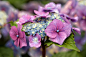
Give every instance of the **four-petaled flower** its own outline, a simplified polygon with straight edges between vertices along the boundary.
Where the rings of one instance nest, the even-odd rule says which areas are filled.
[[[64,41],[71,33],[71,25],[67,23],[64,22],[63,24],[62,21],[55,19],[54,19],[47,27],[45,30],[46,35],[50,37],[50,40],[59,44],[62,45]]]
[[[16,23],[23,24],[24,24],[28,22],[33,22],[33,21],[35,18],[35,16],[30,16],[26,14],[27,15],[23,15],[19,20],[20,21]]]
[[[22,25],[18,24],[18,28],[15,27],[17,26],[12,26],[10,32],[10,37],[14,40],[14,44],[18,47],[19,45],[21,49],[23,46],[27,46],[25,35],[25,33],[21,31],[22,27]]]
[[[41,36],[38,34],[37,34],[34,36],[30,35],[29,38],[29,43],[30,47],[36,47],[37,48],[41,46]]]

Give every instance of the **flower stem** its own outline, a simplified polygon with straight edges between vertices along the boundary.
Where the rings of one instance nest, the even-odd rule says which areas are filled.
[[[42,57],[46,57],[46,49],[44,44],[44,40],[41,41],[42,51]]]

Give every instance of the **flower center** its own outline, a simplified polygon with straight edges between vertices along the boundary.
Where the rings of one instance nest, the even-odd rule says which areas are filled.
[[[33,40],[34,43],[37,43],[38,42],[38,38],[36,37],[34,37]]]
[[[59,32],[59,30],[56,31]]]
[[[16,35],[16,37],[19,37],[19,35]]]

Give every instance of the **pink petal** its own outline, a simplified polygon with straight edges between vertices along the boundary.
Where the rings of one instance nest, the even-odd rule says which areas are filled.
[[[40,48],[39,47],[41,46],[41,42],[37,43],[33,43],[29,42],[29,46],[32,47]]]
[[[76,28],[72,27],[73,31],[74,30],[81,35],[80,29],[78,28]]]
[[[42,14],[38,11],[34,10],[34,13],[40,16]]]
[[[82,30],[86,31],[86,20],[82,20],[80,23],[80,25],[82,29]]]
[[[27,38],[20,38],[20,48],[24,47],[22,46],[27,46],[26,39]]]
[[[43,11],[43,7],[41,6],[39,6],[38,11],[42,12]]]
[[[21,24],[18,24],[18,31],[21,32],[22,26]]]
[[[18,28],[19,38],[24,38],[22,37],[26,34],[25,33],[21,31],[22,27],[22,25],[20,24],[18,24]]]
[[[50,23],[53,23],[56,27],[59,31],[63,26],[63,25],[62,21],[55,19]]]
[[[60,12],[56,9],[53,9],[52,12],[58,13]]]
[[[59,44],[62,45],[64,41],[67,37],[66,33],[62,32],[59,32],[57,35],[57,37],[53,39],[51,37],[50,40]]]
[[[56,7],[60,12],[61,9],[61,4],[57,4]]]
[[[46,12],[42,12],[34,10],[35,14],[37,14],[39,16],[48,16],[49,12],[44,13]]]
[[[16,35],[18,35],[18,31],[16,27],[17,26],[12,26],[10,32],[10,37],[14,40],[18,39],[17,38]]]
[[[33,40],[33,36],[31,34],[28,38],[29,42],[31,42],[32,44]]]
[[[33,20],[37,17],[34,16],[31,16],[31,19],[29,20]]]
[[[52,24],[54,23],[50,23],[48,27],[47,25],[47,28],[45,30],[46,35],[50,37],[51,38],[55,38],[57,34],[55,25]]]
[[[48,16],[49,12],[47,12],[42,15]]]
[[[37,34],[34,36],[30,35],[29,38],[29,42],[33,43],[31,42],[33,42],[33,38],[36,37],[38,38],[38,42],[42,41],[41,40],[41,36],[38,34]]]
[[[19,37],[16,41],[15,39],[14,46],[15,44],[18,48],[19,44]]]
[[[51,9],[55,7],[55,3],[51,2],[45,5],[46,10],[49,6]]]
[[[30,16],[26,14],[27,15],[23,15],[19,20],[19,23],[23,24],[24,23],[30,20]]]
[[[41,40],[41,36],[38,34],[36,34],[36,37],[38,37],[38,42],[42,41]]]
[[[64,25],[62,29],[61,30],[61,31],[66,33],[67,34],[67,38],[71,33],[71,28],[72,28],[71,24],[65,23],[63,23]]]

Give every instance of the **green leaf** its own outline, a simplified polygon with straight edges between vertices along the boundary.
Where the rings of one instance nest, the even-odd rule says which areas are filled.
[[[19,19],[16,20],[18,21],[13,21],[15,22],[11,21],[9,22],[11,26],[16,26],[17,28],[17,23],[15,23],[19,21]]]
[[[80,53],[76,51],[70,51],[66,52],[60,52],[56,54],[55,54],[51,57],[82,57]]]
[[[60,47],[65,47],[66,48],[75,50],[80,52],[80,50],[76,47],[74,39],[74,37],[73,32],[64,42],[62,45],[60,45],[57,43],[53,42],[49,40],[48,39],[45,43],[45,45],[49,46],[53,44],[54,44]]]
[[[15,57],[13,55],[13,51],[9,48],[4,47],[0,47],[0,57]]]
[[[85,43],[82,48],[82,49],[81,53],[83,57],[86,57],[86,43]]]

